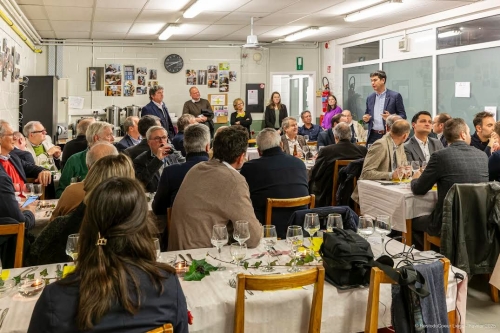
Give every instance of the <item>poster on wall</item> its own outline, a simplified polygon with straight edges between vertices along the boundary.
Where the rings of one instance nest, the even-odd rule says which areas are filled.
[[[234,82],[238,81],[237,80],[237,72],[235,71],[229,71],[229,81]]]
[[[105,64],[105,74],[121,74],[121,65],[117,64]]]
[[[229,92],[229,71],[225,70],[226,71],[220,71],[219,74],[219,92]]]
[[[118,97],[122,95],[122,87],[121,85],[119,86],[106,86],[105,91],[105,96],[109,96]]]
[[[145,67],[137,67],[137,71],[136,72],[138,75],[147,76],[147,68]]]
[[[207,69],[208,73],[217,73],[218,71],[217,66],[215,65],[211,65],[207,66]]]
[[[140,75],[138,75],[138,86],[145,86],[146,84],[146,76]]]
[[[121,76],[120,74],[116,74],[110,75],[106,74],[105,77],[105,84],[108,85],[120,86],[122,85]]]
[[[218,88],[218,75],[215,73],[212,73],[208,74],[208,82],[207,84],[208,88]]]
[[[147,88],[144,86],[138,86],[136,89],[136,95],[145,95],[147,92]]]
[[[148,86],[147,84],[148,88],[150,88],[156,86],[160,85],[159,84],[159,82],[157,81],[148,81]]]
[[[152,80],[157,80],[157,70],[155,69],[150,69],[149,74],[149,79]]]
[[[219,70],[222,71],[227,71],[231,68],[230,67],[229,63],[225,62],[221,63],[219,63]]]
[[[135,92],[135,89],[134,82],[130,80],[129,80],[125,82],[123,93],[123,96],[128,97],[133,97]]]
[[[104,68],[102,67],[89,67],[88,70],[88,76],[87,78],[88,82],[87,87],[87,91],[100,91],[104,90]]]
[[[134,65],[124,65],[124,80],[134,80],[135,78],[135,76]]]
[[[192,69],[188,69],[187,71],[186,69],[186,84],[189,85],[195,85],[197,84],[196,75],[196,70]]]
[[[206,85],[207,83],[207,70],[198,70],[198,78],[197,76],[198,85]]]
[[[5,52],[7,51],[7,38],[3,38],[2,51]]]

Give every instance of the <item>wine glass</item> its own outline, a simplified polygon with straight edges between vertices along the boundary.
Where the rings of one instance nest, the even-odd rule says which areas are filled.
[[[79,234],[70,234],[68,237],[66,247],[66,254],[71,257],[73,261],[77,259],[78,255],[78,244]]]
[[[233,238],[241,245],[245,243],[250,237],[249,229],[248,225],[248,221],[239,220],[241,221],[236,221],[234,227]]]
[[[372,235],[374,231],[374,227],[372,218],[370,217],[365,216],[361,216],[359,217],[358,228],[358,233],[363,237],[366,239],[371,235]]]
[[[382,255],[386,254],[385,253],[385,249],[384,242],[385,236],[389,234],[391,232],[392,228],[390,220],[390,216],[384,215],[378,215],[377,217],[376,215],[375,226],[375,230],[381,235],[382,245]]]
[[[286,237],[286,241],[290,246],[291,250],[292,262],[290,269],[288,269],[288,272],[297,272],[301,270],[296,265],[296,257],[298,249],[303,243],[303,234],[302,227],[294,225],[288,227]]]
[[[153,238],[154,245],[156,253],[156,258],[158,262],[161,257],[161,254],[160,243],[158,238]]]
[[[425,169],[428,163],[427,161],[422,161],[421,171],[423,172]]]
[[[309,136],[307,135],[302,136],[304,137],[304,139],[306,142],[307,144],[309,141]]]
[[[411,166],[413,173],[414,174],[420,170],[420,162],[418,161],[412,161],[411,164]]]
[[[42,185],[40,184],[33,184],[33,194],[39,197],[43,196],[42,195]]]
[[[214,225],[213,227],[211,239],[211,243],[216,247],[218,251],[218,256],[220,260],[220,258],[221,250],[224,245],[228,243],[228,236],[227,227],[224,225]]]
[[[275,246],[277,242],[277,238],[276,227],[273,225],[264,225],[263,228],[263,237],[261,241],[265,248],[267,252],[267,266],[264,266],[260,269],[265,272],[271,272],[275,269],[271,266],[270,261],[270,251],[273,251]]]
[[[13,183],[14,191],[16,198],[17,201],[20,201],[21,200],[20,196],[21,192],[21,184],[19,183]]]
[[[333,232],[333,228],[343,229],[343,224],[342,217],[340,214],[336,214],[334,213],[328,215],[326,227],[327,228],[327,232]]]
[[[405,169],[403,164],[405,163],[400,163],[400,164],[397,169],[397,174],[399,181],[400,185],[402,184],[402,180],[405,174]]]
[[[309,147],[306,145],[302,147],[303,154],[302,156],[307,163],[307,160],[309,152]]]
[[[316,146],[309,146],[310,155],[313,160],[316,159],[318,153],[317,148]]]
[[[405,176],[411,183],[412,177],[412,169],[411,162],[407,161],[403,161],[402,163],[403,163],[405,172]]]
[[[235,242],[230,245],[230,251],[231,255],[237,266],[241,266],[242,264],[242,260],[246,258],[245,257],[247,252],[247,244],[243,243]]]
[[[320,229],[320,223],[319,218],[317,213],[307,213],[305,217],[304,224],[304,230],[308,232],[310,237],[311,243],[312,245],[312,239],[317,231]]]
[[[32,195],[33,195],[34,190],[33,188],[33,184],[31,183],[25,183],[22,188],[23,195],[27,198]]]

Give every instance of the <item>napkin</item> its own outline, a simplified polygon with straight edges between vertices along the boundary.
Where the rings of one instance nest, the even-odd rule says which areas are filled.
[[[65,278],[67,275],[68,274],[72,273],[76,268],[76,266],[64,266],[63,269],[63,273],[62,277]]]
[[[3,270],[2,270],[0,278],[5,281],[6,280],[8,279],[10,274],[10,270],[6,269],[5,269]]]

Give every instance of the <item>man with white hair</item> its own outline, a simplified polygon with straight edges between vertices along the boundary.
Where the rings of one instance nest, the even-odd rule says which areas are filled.
[[[84,118],[78,121],[76,128],[76,137],[68,142],[64,145],[63,153],[61,161],[61,168],[63,169],[65,164],[70,157],[75,154],[85,150],[88,148],[88,145],[86,137],[86,133],[88,128],[91,124],[95,122],[95,118],[90,117],[88,118]]]
[[[147,192],[153,193],[157,191],[159,180],[165,166],[179,163],[177,156],[174,152],[173,146],[168,143],[168,137],[167,132],[162,126],[154,126],[149,128],[146,134],[146,139],[148,140],[149,150],[142,153],[133,160],[136,178],[142,182]]]
[[[88,172],[88,168],[86,162],[86,157],[88,149],[84,150],[84,151],[77,153],[70,157],[66,163],[60,178],[59,185],[56,191],[56,198],[59,198],[66,187],[71,183],[71,179],[76,177],[78,181],[84,180]],[[89,126],[86,133],[86,137],[89,148],[98,141],[106,141],[112,144],[114,142],[113,129],[113,125],[106,122],[98,121]]]
[[[23,129],[23,133],[26,138],[26,146],[27,150],[31,153],[36,163],[34,164],[40,165],[44,162],[50,157],[53,157],[57,167],[60,168],[60,158],[62,153],[60,147],[53,145],[51,141],[49,136],[46,136],[47,131],[43,125],[38,121],[30,121],[25,125]]]
[[[131,116],[126,118],[123,124],[123,128],[126,133],[124,137],[117,143],[118,149],[123,150],[130,147],[137,145],[141,142],[142,138],[138,130],[139,117],[135,116]]]
[[[347,123],[350,127],[352,136],[351,137],[351,141],[352,143],[361,142],[366,142],[367,137],[367,133],[363,126],[359,123],[355,121],[353,121],[352,115],[350,110],[343,110],[342,113],[347,119]]]
[[[17,131],[15,131],[13,136],[14,142],[14,150],[12,150],[10,154],[12,155],[13,154],[17,155],[20,159],[32,164],[36,164],[33,157],[31,153],[27,151],[26,144],[26,140],[24,136],[21,132]]]
[[[197,87],[190,87],[189,92],[191,99],[185,102],[183,108],[183,114],[192,114],[195,118],[196,122],[201,123],[209,127],[212,138],[214,135],[214,129],[213,118],[214,116],[212,107],[209,101],[200,97],[200,93]]]
[[[57,216],[63,216],[68,214],[77,208],[83,200],[85,195],[84,186],[84,182],[79,182],[68,185],[62,193],[56,207],[51,216],[50,221],[54,220]],[[119,155],[118,151],[116,147],[107,141],[98,141],[89,149],[86,155],[86,164],[89,171],[93,164],[98,160],[103,157],[111,155]]]
[[[307,144],[303,136],[298,135],[298,125],[296,119],[293,117],[287,117],[283,119],[282,125],[284,133],[281,137],[282,144],[284,152],[290,155],[293,155],[296,146],[298,154],[298,157],[301,157],[302,147],[306,146]]]
[[[256,217],[263,224],[265,224],[265,217],[267,198],[288,198],[301,197],[309,195],[307,180],[307,172],[304,162],[285,153],[280,146],[281,139],[277,131],[271,128],[265,128],[258,134],[256,139],[258,148],[258,152],[261,157],[244,163],[240,173],[246,180],[248,184],[252,203]],[[290,209],[281,209],[273,211],[273,225],[276,225],[278,237],[282,238],[286,238],[287,223],[290,216],[295,210],[304,209],[304,207],[297,207]]]
[[[333,129],[333,133],[336,143],[325,147],[319,152],[316,162],[311,172],[311,176],[309,182],[310,192],[316,195],[316,207],[326,206],[330,206],[332,202],[333,184],[333,170],[336,160],[354,160],[365,157],[367,153],[366,147],[351,142],[352,133],[350,124],[344,122],[339,122]]]

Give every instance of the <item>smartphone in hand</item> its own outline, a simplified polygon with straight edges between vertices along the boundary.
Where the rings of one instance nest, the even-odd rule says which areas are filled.
[[[26,201],[25,201],[21,207],[24,208],[26,207],[37,200],[38,198],[38,196],[29,196]]]

